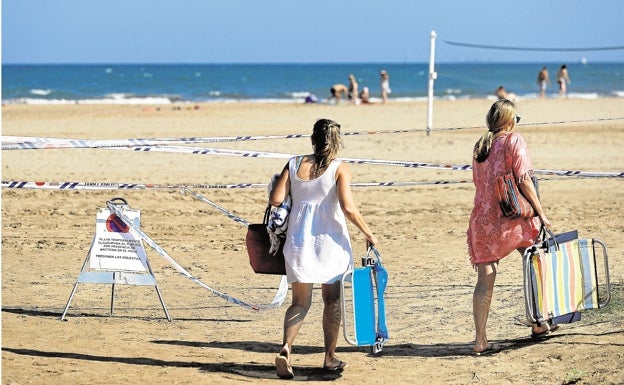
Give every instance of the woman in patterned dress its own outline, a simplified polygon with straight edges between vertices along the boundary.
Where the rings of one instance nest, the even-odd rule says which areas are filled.
[[[513,102],[504,99],[496,101],[491,107],[486,118],[488,130],[475,144],[473,152],[473,182],[476,189],[473,208],[467,233],[467,241],[471,263],[477,272],[478,276],[473,295],[473,312],[476,334],[473,353],[479,355],[494,349],[487,339],[486,326],[499,261],[516,250],[522,254],[526,248],[532,245],[538,235],[541,224],[550,229],[550,223],[542,207],[531,179],[533,171],[526,144],[522,136],[512,132],[521,118],[517,115],[517,108]],[[505,138],[511,134],[508,150],[511,155],[513,171],[520,190],[532,205],[537,216],[529,219],[504,217],[498,203],[495,185],[497,177],[505,174]],[[533,325],[533,336],[543,335],[551,331],[550,326],[545,324],[540,326]]]

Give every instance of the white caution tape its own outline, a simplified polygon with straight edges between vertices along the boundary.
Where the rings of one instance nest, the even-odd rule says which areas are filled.
[[[129,226],[130,230],[135,236],[140,238],[165,259],[178,271],[187,278],[210,291],[214,295],[234,304],[241,306],[249,310],[260,311],[272,309],[281,306],[285,299],[288,291],[288,284],[285,276],[282,276],[277,292],[269,305],[250,304],[213,288],[206,284],[190,273],[183,267],[179,264],[164,250],[144,232],[140,229],[139,225],[128,218],[120,207],[109,200],[107,206],[109,210],[122,220],[125,224]]]
[[[251,224],[239,216],[213,202],[204,196],[189,189],[185,187],[181,189],[182,193],[187,193],[199,200],[210,205],[225,214],[229,218],[247,227]]]
[[[127,183],[95,182],[78,182],[74,181],[56,182],[12,181],[1,181],[1,188],[24,189],[67,190],[94,190],[98,191],[111,190],[143,190],[166,189],[228,189],[267,188],[267,183],[247,183],[225,184],[195,184],[191,185],[175,184],[170,185]],[[351,184],[352,187],[401,187],[435,185],[471,184],[473,180],[439,180],[435,181],[398,181],[376,182],[360,182]],[[591,178],[584,175],[580,175],[573,171],[567,172],[561,171],[564,177],[575,177],[576,179]],[[546,178],[540,177],[539,181],[550,180],[563,180],[563,178]],[[605,176],[611,178],[617,178],[622,176],[616,173]],[[551,172],[556,176],[556,171],[540,170],[536,170],[541,171],[545,174]]]
[[[84,148],[107,148],[140,146],[144,145],[153,146],[177,143],[209,143],[279,139],[297,139],[310,137],[310,134],[286,134],[281,135],[234,136],[230,137],[190,137],[168,138],[149,138],[102,140],[71,139],[36,137],[2,136],[2,150],[39,149]],[[445,131],[485,128],[485,126],[465,126],[461,127],[456,127],[421,129],[381,130],[346,132],[342,133],[343,136],[351,136],[381,134],[391,134],[420,132]],[[527,123],[519,124],[519,126],[533,126],[597,122],[624,120],[624,116],[616,118],[605,118],[578,120]]]
[[[217,155],[260,158],[277,158],[288,159],[296,155],[291,154],[268,152],[210,148],[187,147],[181,146],[138,146],[130,148],[121,148],[119,149],[152,152],[164,152],[185,153],[203,155]],[[467,171],[472,170],[472,166],[468,164],[456,164],[394,160],[383,160],[360,158],[337,158],[345,163],[391,166],[415,168],[440,169],[458,171]],[[624,178],[624,171],[609,172],[570,170],[545,170],[535,169],[534,173],[539,174],[572,177],[601,178]]]
[[[100,182],[88,182],[66,181],[62,182],[42,181],[2,181],[2,188],[31,189],[66,190],[139,190],[162,189],[179,189],[183,188],[212,189],[233,189],[256,188],[266,188],[266,183],[248,183],[226,184],[198,184],[190,185],[176,184],[172,185],[152,184],[128,183]]]

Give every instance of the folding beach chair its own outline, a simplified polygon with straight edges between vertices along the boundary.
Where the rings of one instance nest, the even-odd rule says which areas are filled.
[[[349,270],[343,274],[341,281],[341,289],[343,321],[343,329],[345,340],[352,345],[361,346],[369,346],[372,354],[380,353],[389,337],[386,324],[384,294],[388,279],[388,274],[382,264],[380,254],[372,245],[368,250],[366,256],[362,258],[362,267]],[[352,322],[348,320],[351,314]],[[372,252],[375,257],[370,257]]]
[[[527,320],[531,323],[540,324],[548,321],[553,324],[574,322],[580,320],[581,311],[605,307],[609,302],[611,289],[609,280],[608,259],[606,246],[600,239],[579,239],[576,231],[555,235],[542,229],[538,242],[526,250],[523,256],[524,290]],[[603,263],[598,262],[597,257],[601,250],[603,255]],[[598,264],[603,264],[603,270],[599,273]],[[599,280],[603,281],[601,286]]]

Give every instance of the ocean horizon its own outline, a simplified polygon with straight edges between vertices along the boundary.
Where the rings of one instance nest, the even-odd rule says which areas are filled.
[[[427,99],[428,76],[428,63],[342,63],[338,64],[2,64],[2,102],[28,104],[159,104],[219,102],[302,103],[311,95],[320,103],[328,102],[331,85],[338,83],[348,85],[348,74],[354,74],[361,89],[368,86],[373,101],[380,100],[379,72],[383,69],[390,73],[391,101],[418,101]],[[558,97],[556,73],[562,63],[441,63],[436,65],[437,78],[434,84],[434,98],[439,99],[459,99],[494,98],[494,91],[501,85],[521,99],[539,98],[537,74],[544,65],[549,69],[551,84],[547,87],[546,97],[553,98]],[[566,63],[571,79],[567,94],[569,98],[593,99],[603,97],[624,97],[624,63],[580,63]]]

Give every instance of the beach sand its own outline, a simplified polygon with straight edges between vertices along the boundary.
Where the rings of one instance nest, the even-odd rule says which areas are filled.
[[[124,197],[132,208],[141,210],[141,228],[180,264],[211,287],[252,303],[269,303],[280,281],[277,276],[254,275],[249,265],[244,240],[246,228],[210,206],[176,189],[90,191],[2,189],[2,384],[210,384],[271,383],[277,380],[273,363],[282,338],[282,321],[290,296],[281,308],[256,313],[222,300],[183,276],[146,244],[148,256],[173,322],[167,322],[153,287],[116,285],[115,314],[110,317],[111,285],[80,284],[64,322],[59,320],[94,236],[96,212],[114,197]],[[541,177],[541,198],[556,233],[577,229],[581,237],[602,239],[608,248],[614,299],[604,310],[586,312],[581,322],[565,325],[544,342],[533,343],[526,328],[520,255],[507,256],[500,265],[488,326],[488,338],[503,350],[492,356],[475,357],[470,354],[473,338],[472,293],[476,277],[467,257],[465,234],[474,196],[472,183],[353,188],[357,204],[381,242],[378,247],[390,277],[385,296],[390,339],[380,355],[371,356],[367,347],[350,346],[341,336],[336,355],[350,365],[342,374],[321,371],[323,355],[320,288],[315,290],[312,308],[295,342],[292,360],[297,380],[371,384],[624,384],[624,311],[623,306],[624,258],[623,179]],[[316,118],[331,118],[341,123],[343,132],[410,131],[346,136],[342,157],[470,165],[472,145],[484,131],[484,117],[492,101],[484,100],[435,101],[434,128],[462,128],[425,133],[427,104],[390,102],[386,105],[201,104],[197,106],[5,105],[2,109],[2,135],[102,139],[309,134]],[[93,182],[190,185],[203,184],[265,183],[284,166],[284,159],[123,151],[106,149],[50,149],[1,152],[3,181]],[[526,138],[535,170],[624,171],[624,119],[624,99],[574,100],[519,100],[520,132]],[[398,182],[471,181],[471,171],[353,164],[353,182]],[[265,188],[195,190],[248,222],[261,222],[267,199]],[[310,153],[308,137],[193,145],[195,146],[289,153]],[[355,261],[365,252],[364,238],[350,225]]]

